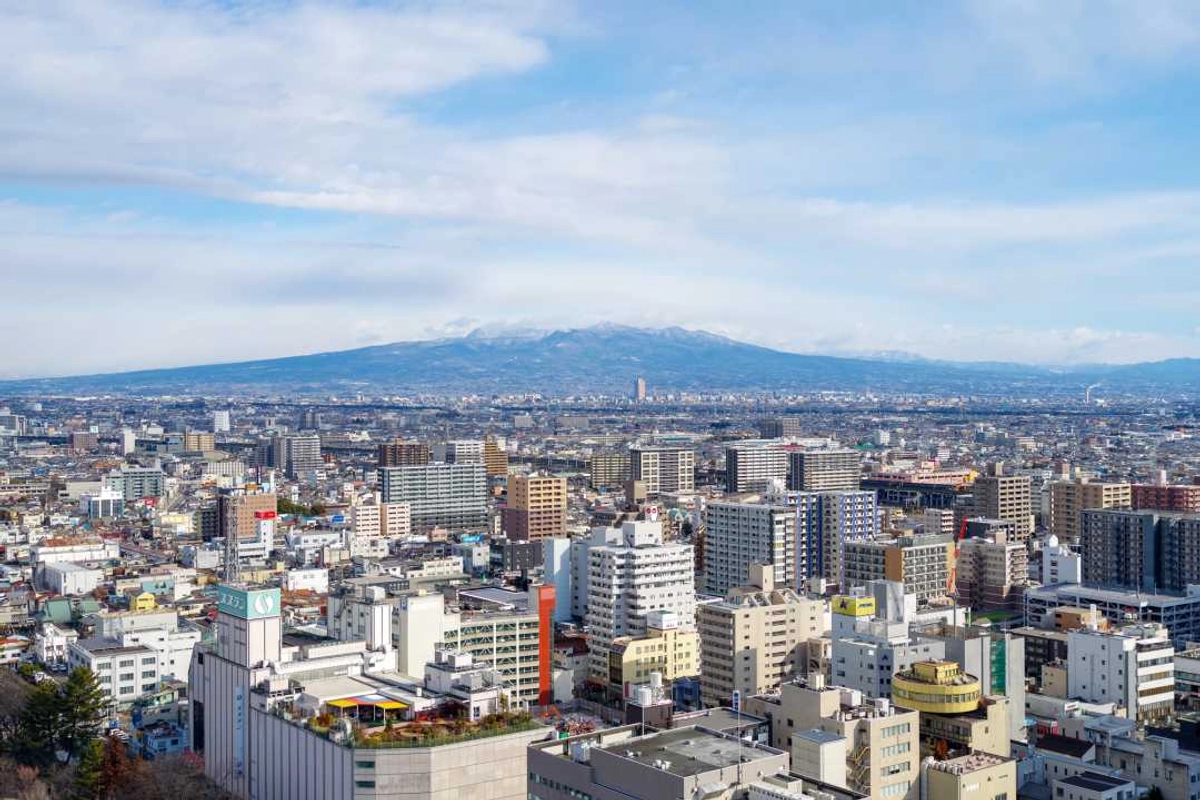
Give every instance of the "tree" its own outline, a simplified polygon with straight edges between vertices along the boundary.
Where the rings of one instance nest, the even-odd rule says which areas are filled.
[[[74,784],[74,795],[80,800],[102,800],[103,776],[104,746],[98,739],[93,739],[84,746],[76,770]]]
[[[20,760],[27,764],[45,766],[54,761],[62,726],[62,701],[56,684],[52,681],[43,681],[29,698],[18,719],[17,728],[11,750]]]
[[[61,690],[61,730],[58,744],[72,756],[98,736],[100,727],[108,715],[109,703],[104,691],[93,673],[87,667],[80,667],[71,672]]]

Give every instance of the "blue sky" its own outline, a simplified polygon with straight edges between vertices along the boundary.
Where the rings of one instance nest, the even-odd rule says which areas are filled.
[[[1200,162],[1194,155],[1200,100],[1200,3],[1081,0],[987,2],[570,3],[534,1],[321,3],[116,0],[0,4],[0,262],[7,292],[0,333],[9,343],[0,375],[60,374],[265,357],[491,329],[580,326],[605,321],[700,328],[783,349],[841,354],[901,350],[939,358],[1060,363],[1200,356]]]

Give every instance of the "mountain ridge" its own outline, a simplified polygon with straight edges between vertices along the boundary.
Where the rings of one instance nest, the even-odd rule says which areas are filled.
[[[626,394],[635,375],[642,375],[657,391],[902,391],[938,394],[1033,394],[1041,391],[1074,392],[1096,382],[1109,391],[1200,392],[1200,359],[1180,358],[1126,365],[1082,365],[1075,367],[1051,367],[1005,362],[953,362],[912,357],[873,358],[795,353],[743,342],[718,334],[680,327],[644,328],[609,323],[596,326],[545,331],[476,329],[464,335],[428,340],[400,341],[351,349],[255,360],[88,375],[0,381],[0,391],[20,393],[101,392],[147,394],[285,391],[378,391],[403,394],[466,393]]]

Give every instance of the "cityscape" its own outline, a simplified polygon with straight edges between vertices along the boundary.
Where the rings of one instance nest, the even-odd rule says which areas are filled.
[[[1200,79],[1200,3],[1175,0],[709,3],[543,0],[46,0],[0,4],[0,277],[0,800],[1200,800],[1200,174],[1192,115]]]

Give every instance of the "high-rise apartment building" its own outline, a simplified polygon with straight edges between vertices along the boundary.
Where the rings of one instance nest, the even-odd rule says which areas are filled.
[[[257,515],[263,512],[277,513],[277,498],[275,494],[251,489],[239,488],[221,491],[217,496],[216,513],[216,537],[224,539],[232,534],[239,540],[255,538],[258,532]]]
[[[451,440],[441,443],[435,444],[433,448],[433,461],[442,462],[448,464],[484,464],[484,440]]]
[[[607,674],[610,647],[614,639],[624,636],[643,636],[647,629],[647,616],[653,611],[673,611],[683,629],[693,627],[695,619],[694,555],[691,545],[663,543],[661,523],[640,521],[623,523],[620,541],[588,548],[589,570],[586,622],[590,630],[590,658],[592,675],[601,677]]]
[[[145,498],[160,497],[165,494],[165,475],[161,467],[157,463],[152,466],[143,466],[132,464],[124,464],[107,474],[104,479],[105,486],[121,493],[126,502],[141,500]]]
[[[796,511],[790,507],[759,504],[717,502],[708,504],[705,512],[706,530],[703,560],[706,593],[722,596],[734,588],[748,585],[753,565],[770,565],[773,586],[792,587],[797,584],[796,557]]]
[[[186,452],[210,452],[216,450],[215,439],[215,434],[211,432],[187,430],[183,436],[183,450]]]
[[[801,596],[788,586],[776,584],[770,564],[751,565],[749,580],[728,592],[720,602],[700,602],[696,610],[701,646],[701,692],[706,705],[729,704],[735,690],[743,697],[776,689],[785,680],[805,673],[808,640],[818,638],[828,631],[824,599]]]
[[[642,482],[648,496],[657,496],[664,493],[688,492],[694,490],[695,453],[689,449],[670,447],[641,447],[630,450],[631,472],[631,480]]]
[[[567,517],[567,479],[545,475],[516,475],[509,478],[507,489],[507,504],[503,510],[502,523],[505,534],[511,540],[533,540],[566,535]]]
[[[643,376],[636,376],[634,380],[631,395],[632,399],[639,402],[644,402],[647,398],[647,383]]]
[[[913,594],[921,602],[946,595],[949,572],[953,558],[953,539],[952,535],[935,533],[876,540],[847,541],[844,545],[846,588],[865,586],[876,579],[903,583],[905,594]]]
[[[615,451],[598,452],[593,454],[589,463],[589,480],[591,487],[597,489],[621,486],[627,481],[631,479],[631,459],[629,451],[619,450]]]
[[[68,447],[72,452],[81,453],[88,452],[97,449],[99,445],[98,434],[90,431],[71,431],[68,436]]]
[[[1012,540],[1001,533],[989,538],[979,537],[966,538],[959,545],[959,556],[956,569],[956,583],[961,603],[980,610],[1014,610],[1020,607],[1023,589],[1028,583],[1028,552],[1024,543]]]
[[[1149,592],[1185,592],[1189,585],[1200,583],[1200,517],[1192,515],[1163,514],[1147,511],[1087,510],[1081,513],[1081,547],[1083,578],[1087,584]]]
[[[1080,534],[1080,513],[1086,509],[1126,509],[1131,507],[1132,499],[1131,488],[1128,483],[1108,483],[1077,480],[1073,481],[1058,481],[1050,484],[1050,533],[1058,537],[1059,541],[1069,544],[1078,542]]]
[[[272,466],[285,472],[288,477],[294,479],[302,479],[311,476],[314,472],[323,468],[324,464],[320,451],[321,447],[320,435],[316,433],[292,434],[275,436],[272,442]]]
[[[490,434],[484,438],[483,453],[486,477],[490,478],[507,476],[509,465],[509,455],[504,448],[503,441]]]
[[[410,507],[413,532],[426,532],[435,527],[440,527],[458,531],[481,531],[487,528],[487,481],[482,463],[464,464],[435,463],[422,466],[386,467],[378,469],[379,483],[382,501],[386,503],[407,503]]]
[[[766,418],[759,421],[758,426],[760,437],[764,439],[799,438],[803,435],[801,419],[795,416],[782,416]]]
[[[1138,510],[1154,510],[1187,513],[1200,513],[1200,485],[1178,484],[1136,484],[1131,487],[1131,508]]]
[[[879,533],[879,520],[876,492],[867,490],[841,492],[797,493],[793,495],[797,510],[797,568],[799,577],[820,576],[844,589],[846,581],[843,553],[845,543],[851,541],[868,541],[876,539]]]
[[[421,442],[407,442],[397,439],[395,442],[379,444],[377,456],[377,467],[422,466],[429,464],[431,458],[430,449],[427,443]]]
[[[982,475],[975,479],[972,489],[972,504],[974,516],[1011,521],[1016,527],[1017,538],[1022,542],[1027,541],[1033,531],[1032,498],[1032,485],[1030,476]]]
[[[785,485],[788,473],[788,452],[782,443],[776,440],[750,440],[731,444],[726,447],[726,491],[733,493],[756,492],[766,491],[776,482]]]
[[[850,449],[836,449],[816,450],[796,449],[788,452],[789,466],[787,480],[787,489],[801,491],[858,491],[861,471],[861,457],[858,451]]]
[[[350,509],[350,518],[351,530],[355,535],[370,538],[382,538],[390,540],[407,537],[412,531],[411,508],[407,503],[383,503],[371,498],[364,502],[353,505]]]
[[[231,429],[231,415],[229,410],[215,410],[213,413],[213,433],[228,433]]]

